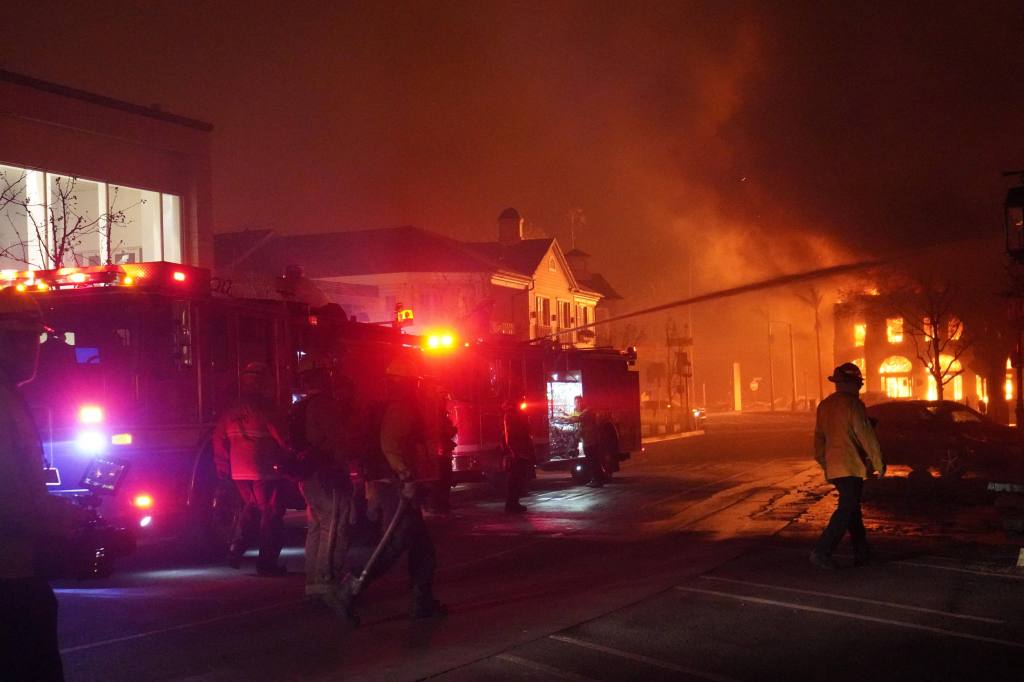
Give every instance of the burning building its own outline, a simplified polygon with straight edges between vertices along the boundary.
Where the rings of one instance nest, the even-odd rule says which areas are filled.
[[[893,304],[893,297],[880,294],[876,288],[844,295],[835,306],[834,356],[836,363],[852,362],[860,368],[865,378],[864,397],[868,403],[889,399],[954,400],[985,411],[990,399],[990,388],[985,377],[970,365],[970,332],[953,313],[910,316],[905,307]],[[1007,398],[1012,397],[1012,385],[1006,385]]]

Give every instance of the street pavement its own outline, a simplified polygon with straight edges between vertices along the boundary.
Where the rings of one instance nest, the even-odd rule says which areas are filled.
[[[526,516],[503,515],[499,498],[484,485],[459,486],[453,493],[454,514],[428,518],[439,551],[437,593],[452,609],[445,619],[409,622],[408,582],[398,569],[366,592],[362,627],[354,631],[302,600],[300,527],[284,557],[294,574],[283,578],[255,578],[251,562],[240,571],[215,565],[182,565],[172,547],[147,548],[108,580],[58,584],[63,655],[68,680],[231,680],[413,680],[671,679],[675,680],[1024,679],[1024,574],[1013,568],[1021,541],[1002,532],[1000,513],[981,481],[916,481],[900,475],[867,484],[865,520],[880,559],[873,566],[825,572],[808,564],[807,552],[836,500],[810,456],[812,421],[807,415],[711,415],[706,435],[651,444],[601,490],[574,486],[563,473],[543,473],[536,482]]]

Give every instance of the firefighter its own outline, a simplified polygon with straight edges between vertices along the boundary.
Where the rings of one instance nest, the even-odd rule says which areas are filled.
[[[418,386],[419,375],[412,363],[396,358],[387,368],[388,395],[381,420],[380,433],[381,450],[390,470],[385,479],[366,482],[366,492],[370,513],[380,519],[381,528],[388,528],[394,519],[395,527],[390,537],[385,536],[376,560],[367,570],[366,581],[371,582],[385,573],[404,553],[408,553],[408,568],[412,585],[412,600],[410,616],[414,619],[445,615],[448,611],[434,596],[435,548],[421,511],[423,472],[431,467],[433,456],[428,450],[428,438]],[[339,589],[325,597],[325,602],[355,625],[359,623],[354,594],[363,587],[354,574],[347,575]]]
[[[44,474],[43,449],[32,417],[18,387],[32,380],[36,372],[39,350],[39,339],[44,327],[39,307],[27,296],[10,288],[0,292],[0,669],[8,680],[63,680],[57,633],[57,601],[51,588],[38,569],[36,547],[43,543],[68,537],[74,529],[88,522],[88,513],[46,492]]]
[[[577,424],[579,440],[582,444],[590,480],[586,485],[593,488],[599,488],[604,486],[605,478],[602,460],[600,429],[597,416],[584,396],[576,396],[574,400],[574,411],[570,421]]]
[[[505,509],[506,513],[524,513],[528,508],[520,503],[521,497],[526,494],[527,483],[532,476],[535,463],[535,453],[530,431],[529,421],[525,412],[525,402],[517,405],[507,400],[504,405],[503,426],[503,447],[505,451],[505,468],[507,475],[507,483]]]
[[[291,446],[298,452],[301,473],[300,488],[307,505],[308,525],[305,546],[305,595],[312,600],[322,600],[322,595],[339,584],[343,576],[343,563],[348,548],[349,528],[352,500],[352,485],[349,473],[349,458],[351,447],[351,382],[341,377],[337,382],[337,392],[329,370],[322,368],[315,368],[303,372],[300,379],[305,398],[293,407],[290,431]]]
[[[453,455],[456,445],[457,428],[454,424],[447,410],[447,397],[440,394],[439,399],[438,431],[436,441],[430,445],[436,450],[437,462],[437,479],[433,484],[430,497],[431,511],[441,514],[448,514],[451,509],[450,503],[453,474]]]
[[[849,532],[855,555],[854,565],[864,565],[870,562],[870,554],[861,513],[861,502],[864,480],[870,476],[869,464],[883,478],[886,470],[879,443],[859,395],[863,380],[860,369],[852,362],[837,366],[828,380],[836,384],[836,391],[821,402],[817,408],[815,434],[815,459],[823,468],[826,480],[835,486],[839,494],[838,505],[810,557],[811,563],[821,568],[834,569],[838,567],[831,555],[845,534]]]
[[[213,438],[215,461],[220,475],[233,479],[244,505],[237,519],[233,538],[228,553],[228,564],[234,568],[240,568],[242,556],[255,539],[259,539],[259,556],[257,562],[257,574],[263,576],[282,576],[288,571],[277,563],[282,546],[284,508],[283,491],[284,480],[277,467],[287,461],[289,450],[281,434],[277,410],[267,395],[270,384],[269,368],[261,362],[248,363],[239,377],[239,399],[220,416],[215,427]]]

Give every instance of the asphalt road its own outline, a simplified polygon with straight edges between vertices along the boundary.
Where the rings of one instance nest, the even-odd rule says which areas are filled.
[[[221,566],[180,566],[169,548],[141,553],[122,572],[102,582],[58,584],[63,654],[68,680],[221,680],[414,679],[702,679],[707,680],[1024,679],[1024,574],[1013,569],[1018,546],[1003,531],[991,497],[975,483],[912,482],[898,476],[868,486],[864,517],[881,560],[871,567],[823,572],[807,563],[807,550],[835,503],[809,455],[812,421],[804,416],[712,416],[706,436],[651,444],[603,490],[573,486],[563,475],[545,474],[536,483],[528,515],[510,518],[486,486],[462,486],[454,492],[455,513],[429,519],[439,552],[438,595],[452,608],[448,618],[409,623],[407,582],[398,570],[367,592],[362,627],[354,632],[302,600],[302,550],[290,546],[284,555],[294,575],[277,579],[253,577],[251,563],[238,572]]]

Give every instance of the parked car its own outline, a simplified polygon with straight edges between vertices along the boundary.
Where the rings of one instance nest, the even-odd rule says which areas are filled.
[[[968,472],[988,477],[1019,477],[1024,468],[1024,439],[1018,430],[995,422],[976,411],[954,401],[892,401],[869,406],[866,413],[873,420],[886,462],[909,466],[916,472],[923,472],[932,467],[937,468],[943,477],[959,478]]]
[[[694,424],[694,428],[698,430],[704,429],[706,424],[706,408],[702,407],[694,407],[691,411],[693,416]]]

